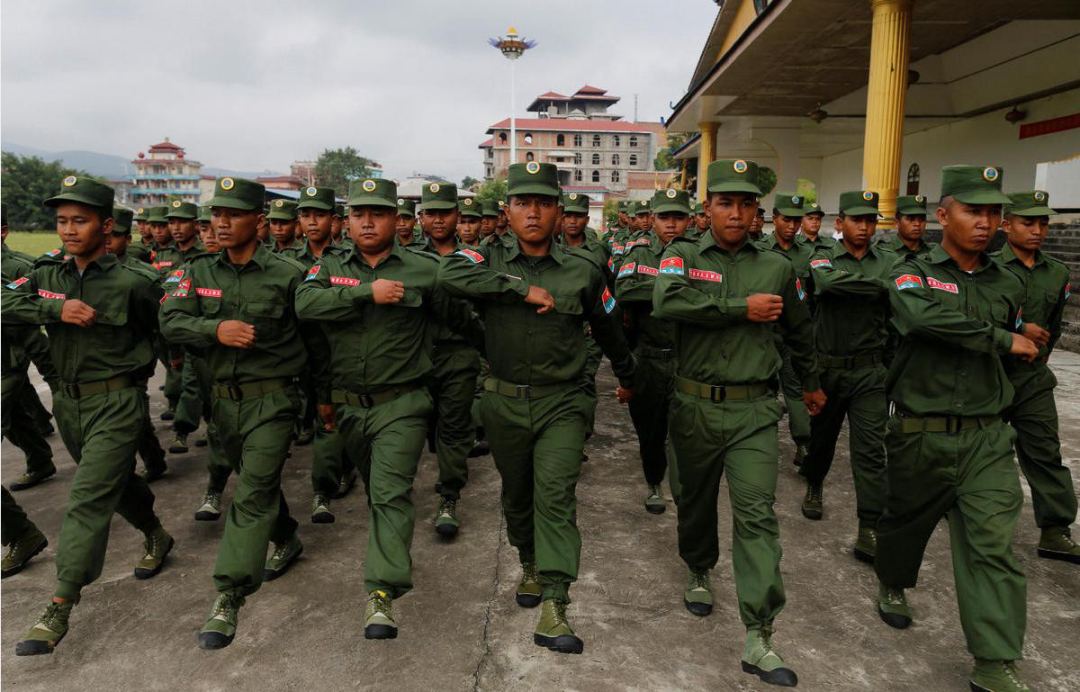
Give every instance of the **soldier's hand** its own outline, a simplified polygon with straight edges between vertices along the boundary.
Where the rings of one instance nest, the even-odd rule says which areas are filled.
[[[335,429],[336,425],[336,414],[335,407],[330,404],[317,404],[317,411],[320,417],[324,422],[323,426],[326,431],[331,431]]]
[[[1024,323],[1021,334],[1031,340],[1039,347],[1044,347],[1048,345],[1050,338],[1050,333],[1046,330],[1033,323]]]
[[[221,344],[226,346],[243,349],[252,349],[256,341],[256,331],[253,326],[238,320],[225,320],[219,323],[216,332],[216,337]]]
[[[1030,339],[1023,335],[1014,333],[1012,335],[1012,343],[1010,353],[1018,356],[1023,360],[1030,363],[1038,356],[1038,346]]]
[[[616,395],[617,399],[620,404],[628,404],[633,399],[634,393],[634,389],[619,387],[616,390]]]
[[[399,302],[404,296],[404,284],[399,281],[395,281],[387,279],[378,279],[371,283],[372,296],[373,302],[377,304],[390,304]]]
[[[555,302],[553,296],[545,289],[539,286],[531,285],[525,298],[525,302],[530,304],[542,306],[537,311],[538,314],[544,314],[551,311],[555,306]]]
[[[747,297],[747,318],[749,321],[766,323],[775,321],[780,317],[783,307],[783,300],[780,296],[768,294],[753,294]]]
[[[814,416],[818,415],[822,410],[826,402],[827,398],[823,390],[819,389],[813,392],[803,392],[803,401],[809,415]]]
[[[69,299],[64,301],[61,307],[61,321],[83,327],[90,327],[96,322],[96,310],[87,304],[77,299]]]

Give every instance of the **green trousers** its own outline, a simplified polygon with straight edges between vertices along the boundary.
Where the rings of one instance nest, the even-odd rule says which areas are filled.
[[[888,457],[888,494],[884,514],[879,522],[875,570],[882,583],[895,588],[914,588],[927,542],[942,517],[948,520],[955,583],[961,621],[970,653],[977,658],[992,660],[1021,659],[1026,617],[1026,579],[1012,552],[1013,532],[1024,501],[1012,453],[1015,434],[1003,421],[957,433],[902,433],[898,416],[889,420],[886,438]]]
[[[410,553],[416,514],[412,498],[413,483],[426,439],[428,420],[434,406],[427,389],[419,388],[390,401],[366,408],[344,404],[339,406],[339,423],[344,443],[357,460],[366,488],[370,517],[369,539],[364,559],[365,592],[384,589],[396,599],[412,589],[412,565]]]
[[[638,365],[634,385],[634,396],[628,406],[631,419],[638,437],[640,454],[645,480],[648,485],[657,485],[661,483],[668,469],[667,446],[670,402],[673,394],[673,383],[677,362],[674,358],[666,359],[646,356],[639,347],[636,356]]]
[[[788,413],[788,420],[789,430],[792,440],[797,444],[805,444],[809,442],[811,435],[811,420],[802,398],[803,392],[801,382],[792,364],[790,353],[778,333],[774,338],[782,359],[782,364],[779,373],[780,383]]]
[[[329,431],[324,428],[322,420],[318,416],[315,422],[311,479],[314,494],[331,497],[338,491],[341,480],[348,468],[354,464],[353,460],[346,450],[345,438],[341,433],[340,425]],[[338,421],[342,416],[341,405],[335,405]]]
[[[557,598],[568,600],[569,585],[578,577],[581,546],[580,534],[576,524],[576,485],[580,476],[584,443],[585,423],[580,387],[572,386],[564,391],[528,400],[512,398],[493,392],[484,392],[481,411],[495,463],[502,480],[501,502],[506,520],[509,543],[518,549],[522,561],[536,561],[544,599]]]
[[[811,436],[807,455],[799,472],[813,485],[823,483],[832,465],[837,443],[845,417],[849,424],[849,451],[857,503],[857,514],[860,526],[874,528],[885,506],[887,485],[884,438],[888,417],[888,407],[884,387],[886,369],[881,364],[847,370],[830,368],[821,373],[821,385],[827,397],[825,408],[811,420]]]
[[[439,469],[439,479],[444,497],[458,498],[468,479],[468,455],[476,438],[476,428],[472,415],[472,407],[480,365],[479,352],[466,344],[438,344],[432,354],[433,370],[428,387],[434,402],[434,423],[435,447]]]
[[[25,454],[27,473],[45,473],[54,469],[52,449],[43,434],[39,421],[35,419],[31,407],[26,406],[27,392],[32,392],[36,400],[36,393],[25,371],[3,375],[0,385],[2,400],[2,435],[9,440]]]
[[[34,422],[36,428],[43,433],[48,429],[52,419],[52,415],[44,405],[41,400],[36,388],[27,375],[24,382],[22,395],[20,398],[20,405],[27,410],[25,411]]]
[[[197,367],[196,360],[202,361],[201,365],[205,369],[205,361],[190,351],[186,351],[184,357],[184,361],[181,372],[181,393],[179,398],[173,423],[174,430],[178,433],[189,434],[197,430],[204,416],[209,414],[210,402],[203,398],[205,388],[201,385]]]
[[[56,559],[58,584],[55,596],[76,600],[82,587],[95,581],[101,574],[108,542],[110,522],[115,511],[143,534],[148,534],[161,525],[153,510],[155,498],[146,482],[135,473],[135,457],[142,421],[146,414],[145,401],[139,386],[72,399],[61,390],[53,397],[54,413],[64,445],[78,466],[70,487],[68,505],[61,526]]]
[[[177,347],[171,346],[159,337],[157,348],[159,360],[165,368],[165,379],[163,392],[170,408],[174,408],[178,405],[182,392],[182,369],[174,369],[171,364],[172,357],[179,352]]]
[[[1030,486],[1036,523],[1039,528],[1067,527],[1076,521],[1077,513],[1077,496],[1070,470],[1062,462],[1057,411],[1054,396],[1054,388],[1057,382],[1051,370],[1045,364],[1029,367],[1023,366],[1021,371],[1010,376],[1015,392],[1013,403],[1005,413],[1005,419],[1017,433],[1015,445],[1019,465]]]
[[[597,396],[596,375],[602,362],[603,354],[599,346],[588,331],[589,327],[586,325],[587,334],[585,339],[587,355],[583,376],[581,388],[583,395],[583,402],[585,406],[586,428],[586,438],[591,437],[594,432],[596,408],[598,400]]]
[[[28,518],[24,511],[15,500],[7,488],[2,488],[2,510],[0,518],[0,545],[7,546],[24,534],[33,524]]]
[[[290,514],[281,485],[281,474],[292,439],[299,402],[295,388],[289,387],[259,395],[237,401],[216,397],[213,402],[213,417],[222,451],[237,474],[235,494],[228,510],[213,576],[218,592],[244,596],[255,593],[261,586],[268,545],[271,541],[279,545],[286,543],[295,535],[297,524]]]
[[[148,381],[140,380],[136,385],[142,400],[144,413],[140,422],[137,444],[138,455],[143,461],[145,467],[149,472],[165,465],[165,452],[157,437],[154,426],[150,417],[149,408]]]
[[[677,505],[679,553],[688,567],[695,570],[712,569],[719,559],[717,500],[722,476],[726,471],[732,518],[732,563],[741,619],[747,628],[769,625],[783,608],[786,598],[779,565],[782,554],[774,505],[778,471],[778,422],[781,417],[780,405],[774,398],[716,403],[676,392],[672,400],[670,418],[670,434],[677,457],[680,488]]]

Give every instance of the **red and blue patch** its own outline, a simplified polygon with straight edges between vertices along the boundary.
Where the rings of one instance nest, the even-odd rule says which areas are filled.
[[[682,257],[670,257],[661,261],[659,271],[662,274],[669,274],[684,275],[684,265]]]
[[[608,288],[605,288],[602,296],[602,300],[605,311],[610,314],[614,309],[616,305],[616,301]]]
[[[1018,332],[1021,330],[1023,322],[1022,321],[1022,307],[1018,311],[1015,323],[1015,328]]]
[[[176,271],[169,275],[165,282],[166,283],[177,283],[181,281],[185,274],[185,270],[181,269]]]
[[[801,301],[805,299],[805,294],[799,278],[795,278],[795,284],[799,300]]]
[[[833,266],[829,259],[822,258],[810,261],[810,268],[832,268]]]
[[[466,248],[462,248],[455,253],[467,258],[474,263],[478,264],[485,261],[483,255],[475,251]]]
[[[314,265],[308,271],[304,281],[314,280],[317,276],[321,270],[321,265]]]
[[[17,279],[11,283],[7,284],[7,288],[14,290],[23,284],[29,281],[28,277],[24,276]]]
[[[618,277],[621,278],[633,274],[637,265],[635,262],[629,262],[620,269],[618,273]]]
[[[924,288],[923,283],[921,278],[915,275],[906,274],[900,276],[895,279],[897,290],[902,290],[916,288]]]

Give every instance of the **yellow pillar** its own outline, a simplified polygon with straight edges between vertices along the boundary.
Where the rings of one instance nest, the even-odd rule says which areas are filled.
[[[909,58],[909,42],[912,0],[871,0],[872,14],[871,47],[864,148],[864,175],[868,188],[879,193],[883,227],[892,227],[898,191]]]
[[[681,171],[680,176],[679,189],[685,190],[687,182],[687,161],[685,158],[681,163]]]
[[[698,183],[697,197],[699,201],[704,202],[706,197],[707,181],[707,170],[715,155],[715,141],[719,123],[715,122],[700,122],[699,126],[700,132],[700,152],[698,160]]]

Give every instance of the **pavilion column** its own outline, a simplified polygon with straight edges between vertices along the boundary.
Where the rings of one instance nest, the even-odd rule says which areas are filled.
[[[698,162],[697,197],[699,201],[704,202],[706,198],[707,182],[707,170],[710,163],[714,160],[716,136],[719,125],[717,122],[700,122],[699,126],[700,132],[700,151]]]
[[[892,228],[898,193],[908,69],[912,0],[871,0],[872,14],[872,27],[864,150],[864,176],[868,188],[879,193],[879,208],[883,218],[881,226]]]

